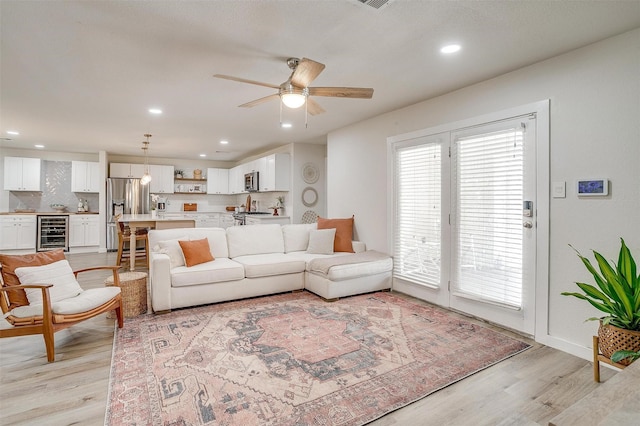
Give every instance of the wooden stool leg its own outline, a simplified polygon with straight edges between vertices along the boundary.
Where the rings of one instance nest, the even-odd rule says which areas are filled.
[[[594,377],[594,381],[598,383],[600,382],[600,377],[599,354],[599,340],[598,336],[593,336],[593,355],[594,359],[593,361]]]

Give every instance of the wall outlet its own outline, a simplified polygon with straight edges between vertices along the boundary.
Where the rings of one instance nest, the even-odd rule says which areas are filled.
[[[566,183],[563,181],[559,181],[557,182],[553,182],[552,185],[552,197],[555,198],[565,198],[566,196]]]

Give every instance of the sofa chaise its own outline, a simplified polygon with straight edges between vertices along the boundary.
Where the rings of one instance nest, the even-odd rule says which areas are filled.
[[[149,275],[151,302],[154,312],[291,291],[308,290],[328,300],[369,292],[391,289],[392,257],[376,251],[367,251],[364,243],[353,241],[353,253],[317,250],[317,243],[312,250],[310,242],[316,241],[316,224],[295,224],[287,225],[270,224],[239,226],[227,228],[188,228],[152,230],[148,234],[150,250]],[[186,251],[190,243],[208,243],[208,253]],[[203,259],[196,260],[193,266],[187,266],[190,257],[203,255]]]

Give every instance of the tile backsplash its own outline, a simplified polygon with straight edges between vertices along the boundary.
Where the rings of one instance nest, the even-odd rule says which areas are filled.
[[[45,212],[54,211],[50,208],[50,204],[63,204],[67,206],[67,211],[72,212],[77,211],[77,206],[80,200],[87,200],[90,211],[98,211],[99,203],[99,194],[95,193],[75,193],[71,191],[71,167],[72,163],[69,161],[49,161],[43,160],[41,172],[41,192],[29,192],[11,191],[9,197],[9,208],[11,212],[17,209],[34,209],[39,212]]]

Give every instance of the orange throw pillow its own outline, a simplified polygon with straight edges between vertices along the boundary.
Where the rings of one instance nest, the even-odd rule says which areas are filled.
[[[342,219],[326,219],[319,217],[317,224],[317,229],[330,229],[335,228],[336,230],[334,245],[334,252],[348,252],[352,253],[354,252],[352,244],[353,233],[354,215],[350,218]]]
[[[186,241],[178,240],[183,252],[186,266],[189,267],[199,264],[215,260],[210,251],[209,243],[207,237],[200,240]]]
[[[0,264],[2,267],[2,277],[5,286],[15,286],[21,284],[18,277],[15,273],[15,269],[22,267],[38,266],[47,265],[62,260],[66,259],[63,249],[57,249],[55,250],[22,255],[12,255],[0,254]],[[8,291],[9,309],[13,309],[22,306],[28,306],[29,302],[24,290]]]

